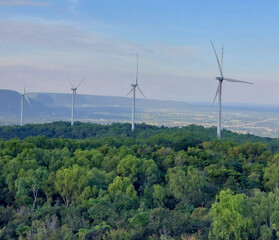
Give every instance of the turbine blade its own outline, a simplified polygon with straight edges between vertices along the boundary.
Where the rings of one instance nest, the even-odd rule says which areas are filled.
[[[237,80],[235,79],[226,78],[222,79],[224,80],[232,82],[245,83],[249,84],[253,84],[255,83],[245,81]]]
[[[222,69],[218,56],[212,41],[211,42],[212,46],[215,53],[215,54],[219,68],[221,76],[223,77]]]
[[[224,51],[224,47],[222,45],[222,52],[221,65],[221,66],[223,72],[223,65]]]
[[[86,76],[84,77],[83,78],[77,86],[76,89],[79,87],[86,78]]]
[[[144,98],[147,99],[145,95],[143,93],[139,87],[138,85],[137,88]]]
[[[219,92],[220,84],[218,84],[217,90],[212,104],[211,106],[211,110],[214,104],[216,99]]]
[[[26,95],[25,94],[23,95],[31,107],[31,103]]]
[[[136,84],[138,84],[138,53],[137,55],[137,65],[136,78]]]
[[[133,87],[130,91],[125,97],[128,97],[133,90]]]
[[[70,84],[74,89],[74,86],[70,80],[69,79],[66,79]]]

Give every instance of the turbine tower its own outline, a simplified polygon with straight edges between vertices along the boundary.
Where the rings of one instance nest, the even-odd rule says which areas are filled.
[[[69,83],[71,84],[72,88],[71,87],[72,93],[72,104],[71,119],[71,126],[75,125],[74,124],[74,111],[75,103],[75,99],[77,92],[78,87],[80,86],[85,79],[85,76],[76,87],[68,80]]]
[[[26,100],[29,104],[30,106],[31,104],[27,96],[26,97],[25,86],[24,87],[24,91],[21,95],[21,113],[20,126],[23,126],[24,122],[23,119],[24,121],[23,117],[24,107],[24,99],[26,99]]]
[[[136,82],[135,84],[131,84],[132,88],[128,94],[127,93],[126,97],[129,96],[132,91],[133,93],[133,98],[132,115],[132,125],[131,130],[133,131],[135,127],[135,102],[136,94],[136,90],[137,88],[140,93],[141,93],[144,98],[146,98],[146,97],[141,90],[138,85],[138,53],[137,56],[137,60],[136,77]]]
[[[212,41],[211,40],[211,44],[213,48],[216,58],[221,76],[216,78],[219,82],[217,89],[212,105],[213,106],[218,94],[218,119],[217,132],[217,136],[220,141],[221,137],[221,107],[222,89],[222,84],[224,80],[231,82],[242,83],[253,84],[253,83],[245,81],[242,81],[234,79],[224,77],[223,72],[223,46],[222,49],[222,54],[221,65],[216,51],[216,50]]]

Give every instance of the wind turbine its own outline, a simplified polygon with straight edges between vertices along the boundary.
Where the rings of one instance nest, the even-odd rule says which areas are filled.
[[[220,141],[221,135],[221,106],[222,88],[222,84],[224,80],[231,82],[242,83],[253,84],[253,83],[245,81],[238,80],[224,77],[223,72],[223,46],[222,49],[222,54],[221,65],[216,51],[216,50],[212,41],[211,40],[211,44],[213,48],[216,58],[221,76],[216,78],[219,82],[217,89],[212,105],[212,107],[218,94],[219,101],[218,102],[218,112],[219,112],[218,116],[217,135],[217,136]]]
[[[72,94],[72,105],[71,120],[71,126],[73,126],[74,122],[74,112],[75,102],[75,98],[77,93],[76,93],[78,88],[82,83],[85,79],[85,76],[76,87],[74,86],[70,80],[67,81],[71,84],[72,88],[71,89],[73,93]]]
[[[21,119],[20,124],[22,127],[24,122],[23,121],[24,104],[24,99],[26,99],[26,100],[29,104],[30,106],[31,104],[27,96],[26,97],[25,86],[24,84],[24,91],[21,95]]]
[[[126,97],[130,95],[131,92],[133,92],[133,99],[132,116],[132,125],[131,130],[133,131],[135,127],[135,100],[136,94],[136,90],[137,88],[140,93],[141,93],[144,98],[146,98],[146,97],[141,90],[138,85],[138,53],[137,56],[137,60],[136,77],[136,82],[135,84],[131,84],[132,88],[128,94],[127,93]]]

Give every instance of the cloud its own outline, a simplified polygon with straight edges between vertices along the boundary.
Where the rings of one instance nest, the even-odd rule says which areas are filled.
[[[110,53],[123,56],[128,56],[137,52],[149,52],[150,50],[138,44],[118,39],[114,39],[106,38],[100,35],[79,29],[71,25],[56,24],[23,22],[11,21],[0,21],[0,42],[11,44],[11,43],[24,45],[28,45],[34,47],[40,47],[64,51],[69,51],[73,52],[78,51],[93,51],[99,53]]]
[[[40,7],[44,6],[48,6],[50,4],[45,2],[40,1],[30,0],[0,0],[0,5],[5,6],[42,6]]]
[[[92,56],[97,57],[99,61],[94,64],[102,64],[107,66],[112,65],[113,67],[119,65],[119,69],[122,68],[122,71],[127,71],[125,63],[130,63],[135,61],[135,54],[138,53],[141,66],[148,72],[171,72],[177,74],[182,74],[186,71],[185,67],[189,66],[188,61],[192,61],[193,57],[199,55],[201,50],[194,46],[186,46],[182,45],[178,46],[161,43],[151,43],[148,45],[144,45],[129,41],[115,38],[109,38],[93,32],[83,30],[74,25],[59,23],[42,22],[40,23],[29,22],[7,21],[0,21],[0,43],[5,43],[7,46],[30,50],[30,55],[35,52],[44,52],[48,51],[53,53],[57,56],[62,54],[71,58],[62,57],[63,62],[73,58],[74,55],[79,55],[80,59],[84,59],[92,61]]]

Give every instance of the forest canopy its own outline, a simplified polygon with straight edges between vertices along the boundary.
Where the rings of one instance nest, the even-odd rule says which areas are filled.
[[[180,128],[159,127],[139,124],[134,132],[130,131],[130,124],[119,124],[105,125],[77,123],[72,127],[64,121],[46,124],[0,127],[0,203],[0,239],[149,239],[275,239],[279,238],[279,139],[262,138],[251,135],[242,135],[223,130],[221,141],[216,140],[216,128],[205,128],[193,125]]]

